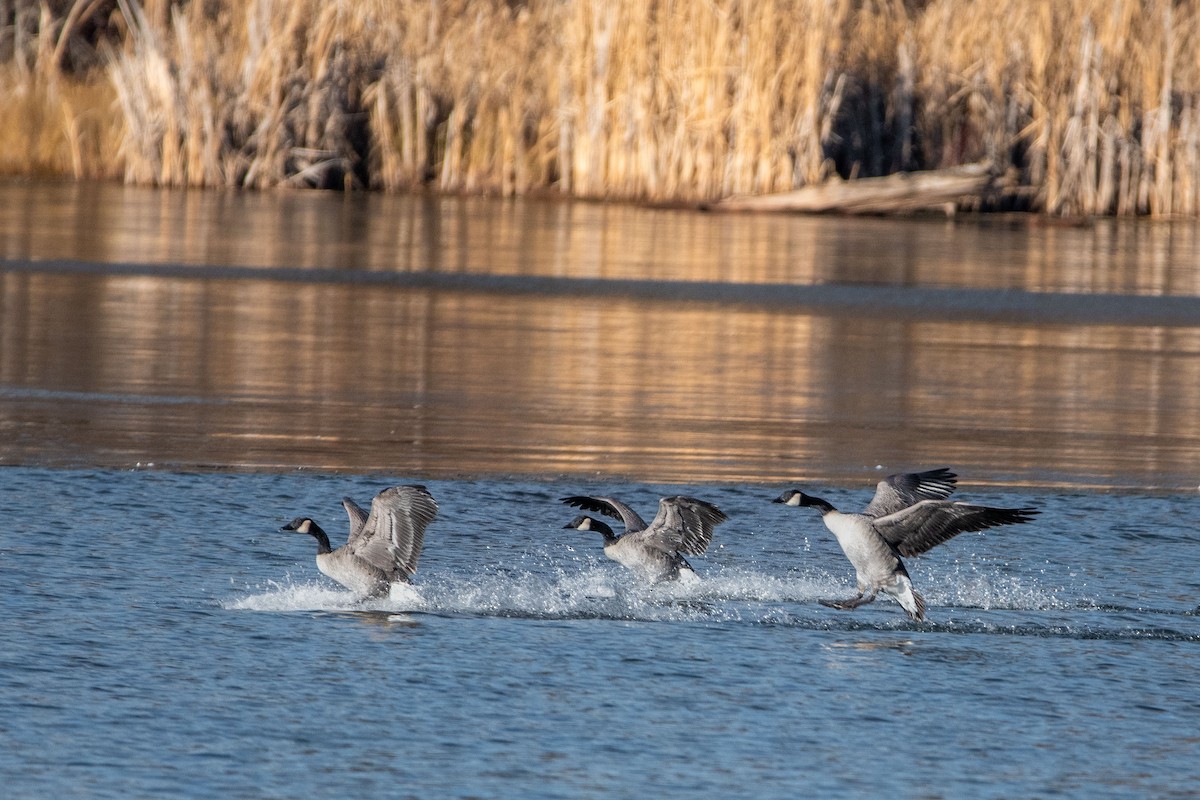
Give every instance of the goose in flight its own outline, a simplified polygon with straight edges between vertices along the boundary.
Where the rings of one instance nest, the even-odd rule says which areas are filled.
[[[852,609],[873,601],[880,591],[893,596],[913,620],[925,620],[925,601],[914,589],[901,558],[919,555],[964,531],[978,531],[1002,525],[1030,522],[1039,511],[1033,508],[996,508],[945,499],[953,490],[956,475],[943,469],[928,472],[893,475],[878,484],[875,496],[863,513],[842,513],[829,502],[794,489],[785,492],[773,501],[790,506],[811,506],[820,510],[825,525],[834,534],[846,556],[855,568],[858,593],[854,597],[839,601],[820,600],[821,604],[840,609]]]
[[[726,514],[713,504],[687,496],[672,496],[661,498],[657,514],[649,525],[632,509],[620,501],[610,497],[572,496],[561,499],[566,504],[621,520],[625,527],[624,533],[618,537],[605,522],[586,515],[579,516],[563,527],[600,532],[603,538],[605,555],[654,583],[678,580],[682,574],[697,577],[683,555],[703,555],[711,540],[714,528],[727,519]]]
[[[439,507],[424,486],[399,486],[384,490],[373,499],[369,514],[348,497],[342,501],[351,522],[347,544],[332,551],[327,534],[310,517],[297,517],[280,530],[311,535],[317,540],[316,565],[321,572],[356,593],[370,597],[386,596],[394,582],[408,583],[415,570],[422,548],[425,529],[436,516]]]

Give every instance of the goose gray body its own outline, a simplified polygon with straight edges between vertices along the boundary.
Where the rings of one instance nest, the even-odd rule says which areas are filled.
[[[577,517],[564,527],[598,532],[604,538],[604,555],[652,582],[674,581],[685,575],[695,576],[694,571],[683,555],[703,555],[711,541],[714,528],[728,518],[718,507],[708,502],[685,496],[664,497],[660,501],[658,513],[648,526],[633,509],[612,497],[572,496],[561,499],[566,504],[622,520],[626,531],[618,537],[605,522],[586,515]]]
[[[925,619],[925,601],[915,590],[901,558],[918,555],[964,531],[977,531],[1002,525],[1029,522],[1038,511],[1032,508],[995,508],[944,499],[953,491],[956,476],[946,469],[921,473],[909,473],[891,476],[878,484],[875,497],[863,513],[843,513],[826,501],[794,489],[784,493],[773,502],[794,506],[813,506],[821,511],[824,524],[835,536],[844,553],[856,570],[857,596],[841,601],[819,601],[826,605],[841,609],[851,609],[873,601],[880,591],[895,598],[913,620]]]
[[[415,571],[422,549],[425,529],[436,516],[439,506],[423,486],[399,486],[384,490],[373,499],[370,512],[365,511],[350,498],[344,498],[342,502],[350,520],[350,531],[345,545],[332,550],[327,534],[310,517],[297,517],[280,530],[311,535],[317,540],[318,550],[315,563],[321,572],[356,593],[370,597],[387,596],[392,583],[407,583]]]

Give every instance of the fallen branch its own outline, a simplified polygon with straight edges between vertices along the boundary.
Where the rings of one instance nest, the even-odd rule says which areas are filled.
[[[967,197],[977,197],[994,189],[994,175],[988,163],[978,163],[946,169],[895,174],[883,177],[859,179],[848,181],[836,178],[828,182],[787,192],[753,196],[733,196],[711,204],[709,209],[721,211],[782,211],[816,213],[882,214],[941,208]]]

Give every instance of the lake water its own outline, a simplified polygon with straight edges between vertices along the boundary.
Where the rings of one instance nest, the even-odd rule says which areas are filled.
[[[1023,223],[718,215],[591,204],[343,195],[168,192],[95,185],[0,184],[0,463],[68,466],[275,469],[296,467],[427,475],[612,475],[672,481],[786,481],[804,477],[859,481],[864,468],[950,463],[976,481],[1068,486],[1193,489],[1200,483],[1200,227],[1188,223],[1035,228]]]
[[[0,767],[6,797],[832,797],[1193,797],[1200,788],[1200,591],[1197,490],[1200,479],[1200,238],[1192,224],[1032,226],[1020,222],[757,217],[542,201],[146,191],[93,184],[0,183],[0,555]],[[913,624],[889,599],[846,613],[816,603],[853,594],[853,573],[815,512],[770,504],[783,488],[799,484],[845,508],[859,508],[888,471],[953,466],[964,499],[1042,509],[1034,523],[961,536],[908,565],[929,606],[929,622]],[[346,530],[339,501],[403,482],[424,482],[440,503],[412,593],[362,603],[316,572],[312,540],[277,531],[297,513],[313,514],[340,543]],[[648,514],[663,494],[685,492],[716,502],[731,516],[697,566],[699,585],[644,588],[601,555],[599,537],[561,528],[575,514],[557,498],[583,492],[613,493]]]

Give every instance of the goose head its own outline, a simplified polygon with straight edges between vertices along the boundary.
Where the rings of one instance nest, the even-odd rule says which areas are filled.
[[[818,508],[824,515],[836,510],[833,505],[821,498],[808,495],[798,489],[791,489],[786,491],[772,502],[794,507],[801,507],[812,506]]]
[[[317,531],[323,532],[321,528],[310,518],[306,517],[298,517],[280,528],[281,531],[292,532],[312,535]]]
[[[794,507],[810,505],[811,498],[798,489],[789,489],[771,502],[788,505]]]
[[[603,522],[587,515],[579,515],[570,522],[563,526],[566,529],[574,529],[584,531],[595,531],[612,533],[612,528]]]
[[[615,538],[612,528],[604,522],[587,515],[579,515],[570,522],[563,526],[564,529],[573,529],[583,531],[592,531],[600,533],[607,541]]]
[[[317,541],[319,554],[331,552],[329,539],[325,531],[310,518],[306,517],[298,517],[280,528],[281,531],[312,535]]]

